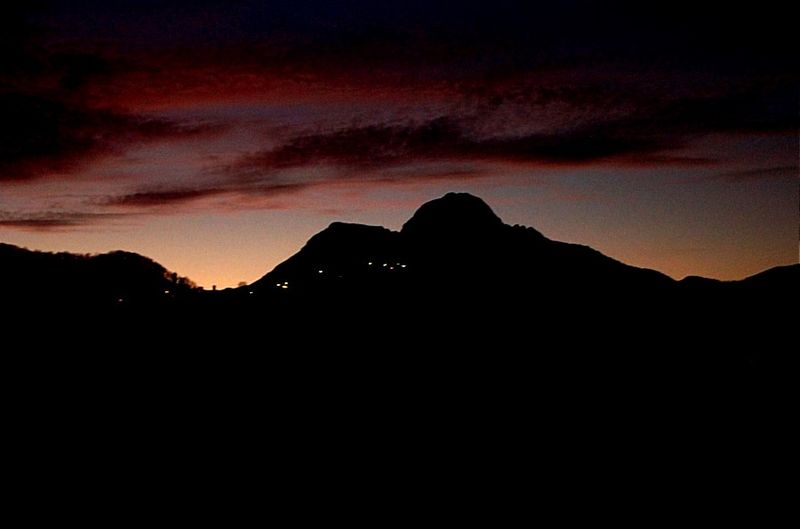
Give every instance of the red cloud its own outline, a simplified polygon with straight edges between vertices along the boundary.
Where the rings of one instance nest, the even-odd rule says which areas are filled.
[[[0,181],[28,180],[56,173],[72,172],[98,157],[119,153],[132,145],[158,140],[190,137],[219,131],[218,125],[196,125],[123,113],[105,109],[90,108],[52,97],[27,95],[19,93],[0,93],[0,113],[4,118],[0,124]]]

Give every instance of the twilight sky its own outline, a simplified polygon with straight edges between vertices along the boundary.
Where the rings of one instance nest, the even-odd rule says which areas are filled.
[[[736,7],[733,2],[533,1],[202,1],[30,1],[0,9],[0,241],[36,249],[96,252],[124,249],[141,253],[207,287],[253,281],[300,248],[309,237],[335,220],[380,224],[397,230],[421,203],[450,191],[469,191],[485,199],[507,223],[534,226],[550,238],[586,244],[629,264],[654,268],[678,278],[694,274],[731,280],[798,259],[798,102],[800,82],[793,16],[783,2],[768,0]]]

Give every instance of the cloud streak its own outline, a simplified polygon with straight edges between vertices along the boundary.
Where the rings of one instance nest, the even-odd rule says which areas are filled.
[[[646,154],[658,152],[668,146],[657,138],[635,137],[611,131],[607,133],[596,127],[589,127],[551,134],[534,134],[506,137],[478,137],[455,119],[444,117],[420,123],[373,125],[340,129],[329,132],[305,135],[294,138],[275,149],[247,156],[228,169],[233,173],[246,175],[320,164],[368,170],[433,160],[448,161],[483,161],[534,162],[560,164],[581,163],[623,155],[638,153]]]
[[[246,179],[270,177],[283,171],[306,167],[337,167],[348,177],[355,171],[361,171],[367,181],[376,171],[423,162],[458,163],[500,163],[557,166],[577,166],[612,162],[627,166],[654,167],[669,165],[700,167],[718,165],[720,152],[710,156],[690,151],[693,144],[707,135],[779,135],[794,131],[800,126],[792,81],[779,79],[768,85],[718,88],[710,94],[692,90],[677,94],[660,94],[640,85],[637,94],[622,98],[608,90],[594,90],[592,84],[582,87],[559,86],[551,87],[500,86],[466,96],[472,103],[467,106],[453,105],[447,113],[429,119],[397,120],[328,128],[289,137],[275,147],[243,156],[239,161],[226,167],[227,174]],[[628,82],[634,86],[641,82],[634,80]]]
[[[118,220],[125,216],[115,213],[79,212],[68,212],[48,211],[50,212],[26,213],[21,213],[0,212],[0,228],[8,228],[39,232],[50,231],[67,231],[83,226],[105,222],[112,220]]]
[[[286,183],[254,182],[256,183],[240,184],[212,183],[205,186],[192,188],[174,187],[163,187],[156,189],[143,189],[130,193],[108,197],[99,202],[106,207],[139,210],[155,209],[170,206],[178,206],[209,198],[227,195],[232,196],[249,196],[267,198],[293,194],[311,187],[312,183]]]
[[[227,189],[210,187],[201,189],[190,189],[176,188],[172,189],[140,191],[128,194],[112,197],[104,201],[104,205],[140,208],[154,207],[191,202],[197,200],[230,192]]]
[[[0,124],[0,182],[37,179],[57,174],[71,173],[102,157],[121,153],[132,146],[157,141],[189,138],[220,132],[220,125],[181,123],[171,120],[139,116],[106,109],[96,109],[71,103],[57,98],[16,93],[0,93],[0,114],[4,118]]]
[[[776,166],[734,171],[728,171],[715,174],[712,178],[715,180],[721,180],[740,183],[743,182],[751,182],[767,180],[792,179],[796,180],[800,174],[800,166],[796,165],[792,166]]]

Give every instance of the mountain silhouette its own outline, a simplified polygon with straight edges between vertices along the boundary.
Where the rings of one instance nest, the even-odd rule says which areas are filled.
[[[98,417],[118,416],[121,409],[138,410],[147,402],[147,423],[178,425],[188,417],[204,426],[210,413],[231,426],[262,424],[253,418],[280,416],[286,432],[318,425],[322,432],[380,430],[393,437],[400,431],[452,436],[453,442],[474,435],[523,440],[530,431],[560,434],[553,446],[580,452],[608,431],[678,441],[711,432],[764,432],[783,415],[795,382],[785,378],[794,355],[795,315],[800,265],[777,267],[738,282],[691,277],[678,282],[659,272],[626,265],[586,246],[552,241],[533,228],[505,225],[483,201],[471,195],[452,193],[423,205],[398,232],[381,227],[336,222],[311,238],[301,250],[247,287],[206,292],[146,257],[122,251],[94,256],[38,252],[0,244],[5,359],[33,363],[30,387],[42,388],[36,410],[50,409],[85,386],[94,388],[62,414],[71,418],[74,409],[98,409]],[[43,359],[31,351],[47,351]]]
[[[490,234],[502,226],[502,222],[485,202],[477,197],[466,193],[448,193],[443,197],[423,204],[403,226],[401,232],[410,237],[423,238],[448,238],[468,235],[477,236],[485,233]]]
[[[580,296],[591,302],[590,297],[612,292],[617,296],[665,295],[671,290],[677,290],[677,283],[664,274],[626,265],[585,246],[552,241],[534,229],[504,224],[484,201],[469,194],[449,193],[443,197],[424,204],[397,233],[380,227],[335,223],[312,238],[302,250],[246,289],[266,295],[271,293],[313,295],[344,293],[350,298],[367,295],[381,295],[388,291],[406,301],[426,299],[437,302],[483,298],[496,299],[531,296],[557,303],[569,296]]]
[[[778,267],[741,281],[721,281],[690,276],[679,282],[657,271],[629,266],[586,246],[550,240],[532,227],[506,225],[483,200],[466,193],[450,193],[422,205],[397,233],[382,227],[335,222],[312,238],[299,252],[250,285],[220,292],[203,291],[150,259],[126,251],[93,256],[31,251],[0,243],[0,272],[6,281],[3,297],[7,305],[41,309],[78,307],[89,310],[126,307],[147,311],[154,308],[184,311],[188,317],[258,318],[259,313],[289,320],[296,314],[327,319],[346,313],[354,318],[390,318],[422,322],[449,319],[457,326],[467,320],[486,323],[527,319],[564,325],[564,317],[592,326],[614,314],[622,322],[682,319],[706,306],[704,319],[753,313],[752,306],[768,304],[770,300],[786,300],[797,293],[800,265]],[[305,310],[313,304],[317,312]]]
[[[467,351],[497,354],[513,363],[536,362],[537,373],[550,372],[556,381],[566,377],[589,388],[615,383],[661,402],[688,399],[712,385],[727,395],[738,395],[738,406],[746,409],[779,386],[763,388],[763,369],[782,361],[793,324],[788,310],[797,294],[800,264],[776,268],[738,282],[693,278],[677,281],[659,272],[627,265],[586,246],[552,241],[533,228],[505,225],[482,200],[467,194],[450,193],[421,207],[399,232],[375,226],[335,223],[310,239],[304,248],[253,284],[225,294],[228,313],[237,322],[259,329],[266,321],[282,330],[281,336],[305,336],[303,343],[324,337],[326,350],[344,344],[348,350],[403,357],[423,349],[439,352],[420,361],[435,370],[473,358]],[[671,379],[685,381],[683,396],[676,395]],[[733,384],[723,391],[718,384]]]
[[[4,278],[3,299],[17,308],[26,307],[41,313],[58,310],[99,310],[136,307],[144,309],[162,305],[186,296],[196,289],[191,281],[168,271],[164,267],[150,259],[131,252],[118,251],[97,255],[82,255],[31,251],[7,244],[0,244],[0,272]]]

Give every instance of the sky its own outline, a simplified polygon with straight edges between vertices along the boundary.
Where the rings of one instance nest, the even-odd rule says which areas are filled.
[[[534,1],[202,1],[33,1],[3,4],[0,20],[0,241],[39,250],[93,253],[122,249],[141,253],[208,288],[254,281],[301,248],[308,238],[334,221],[361,222],[399,229],[420,204],[451,191],[467,191],[483,198],[506,223],[533,226],[552,239],[589,245],[623,262],[659,270],[679,279],[691,274],[733,280],[798,260],[798,142],[800,79],[793,18],[782,3],[770,0],[738,6],[730,2]]]

